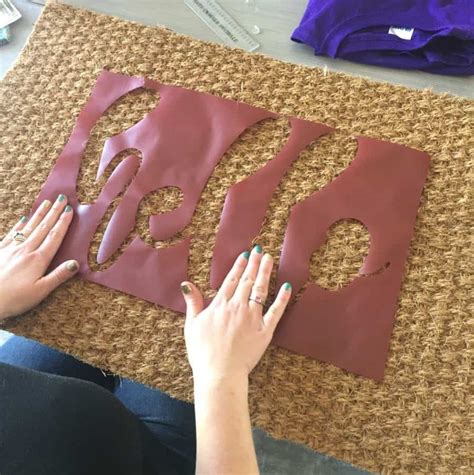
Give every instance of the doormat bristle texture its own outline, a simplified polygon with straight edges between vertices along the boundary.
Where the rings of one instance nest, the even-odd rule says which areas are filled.
[[[404,88],[290,64],[177,35],[166,29],[147,27],[55,3],[46,7],[20,59],[0,84],[0,232],[5,233],[21,215],[27,213],[72,130],[73,124],[102,68],[130,75],[138,75],[244,102],[282,114],[301,117],[337,127],[338,131],[307,148],[286,176],[272,202],[258,242],[278,259],[290,207],[326,184],[349,165],[356,153],[355,135],[366,135],[424,150],[432,159],[411,245],[383,384],[375,382],[272,346],[251,376],[250,403],[253,423],[274,436],[304,443],[315,449],[373,471],[408,473],[472,473],[474,440],[471,398],[474,391],[471,362],[474,338],[472,277],[474,106],[470,100]],[[14,333],[31,337],[109,371],[161,388],[176,398],[192,399],[192,380],[185,353],[181,316],[126,295],[76,278],[52,294],[39,308],[5,326]],[[191,224],[176,239],[191,235],[198,236],[191,248],[190,277],[208,293],[209,269],[215,235],[227,188],[257,170],[280,149],[288,134],[287,120],[268,120],[248,130],[228,151],[207,184]],[[344,222],[332,230],[326,245],[313,255],[311,279],[334,290],[355,276],[369,247],[369,233],[356,222]],[[84,158],[78,182],[80,199],[85,203],[95,200],[104,182],[94,180],[104,139],[133,125],[160,100],[148,90],[131,93],[114,105],[95,127]],[[174,188],[153,194],[142,202],[134,232],[154,246],[167,246],[174,241],[154,242],[148,234],[146,216],[174,207],[181,194]],[[93,241],[90,266],[100,269],[94,260],[104,228],[100,227]]]

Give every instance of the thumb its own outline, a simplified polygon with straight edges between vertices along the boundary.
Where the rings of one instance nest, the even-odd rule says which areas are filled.
[[[204,303],[202,295],[198,288],[193,284],[189,282],[183,282],[181,285],[181,290],[183,294],[186,304],[186,318],[197,316],[204,308]]]
[[[61,264],[48,274],[43,277],[39,280],[39,283],[42,287],[45,294],[49,294],[60,285],[69,279],[76,274],[79,268],[78,262],[74,260],[70,260]]]

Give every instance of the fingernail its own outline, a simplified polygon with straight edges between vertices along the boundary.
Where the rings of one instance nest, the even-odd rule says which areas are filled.
[[[67,270],[71,272],[74,272],[78,270],[78,265],[76,261],[68,261],[66,265]]]
[[[191,288],[186,284],[181,284],[181,289],[184,294],[187,295],[191,293]]]
[[[28,219],[26,216],[22,216],[20,220],[21,223],[26,223]]]
[[[250,252],[248,251],[244,251],[246,252],[242,252],[244,253],[242,254],[245,259],[248,260],[250,255]]]
[[[60,194],[57,199],[60,202],[64,201],[66,197],[64,194]]]
[[[46,200],[43,202],[43,206],[46,208],[50,207],[51,203],[51,201],[50,200]]]
[[[292,288],[291,284],[288,282],[284,284],[284,290],[287,291],[291,290]]]
[[[64,210],[65,213],[71,212],[72,210],[72,206],[68,205],[67,205]]]
[[[257,253],[260,254],[262,253],[262,247],[260,245],[256,245],[255,248],[254,248]]]

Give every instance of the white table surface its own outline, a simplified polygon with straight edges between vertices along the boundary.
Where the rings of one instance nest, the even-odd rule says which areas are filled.
[[[447,92],[474,99],[474,76],[466,78],[436,75],[413,71],[405,71],[358,64],[342,60],[314,56],[310,47],[292,42],[289,38],[293,29],[298,23],[304,11],[306,0],[220,0],[220,4],[250,32],[256,24],[262,32],[253,36],[261,45],[259,52],[286,61],[313,66],[323,67],[327,64],[328,70],[341,71],[370,78],[379,81],[386,81],[414,88],[428,88],[440,92]],[[149,25],[164,25],[174,30],[200,39],[221,42],[209,28],[180,0],[63,0],[64,3],[137,21]],[[24,0],[12,0],[24,16],[12,27],[13,41],[8,45],[0,47],[0,79],[5,74],[19,54],[29,35],[42,7]]]

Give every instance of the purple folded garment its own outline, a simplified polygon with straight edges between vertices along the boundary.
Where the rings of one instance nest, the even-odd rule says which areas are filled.
[[[315,54],[342,58],[358,62],[397,68],[425,70],[434,73],[456,75],[474,75],[474,0],[384,0],[310,0],[300,24],[293,33],[292,40],[308,44],[314,48]]]

